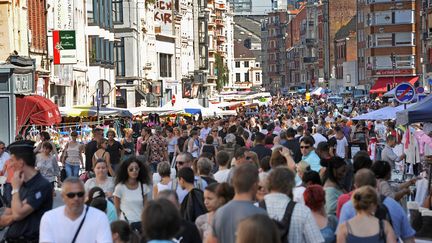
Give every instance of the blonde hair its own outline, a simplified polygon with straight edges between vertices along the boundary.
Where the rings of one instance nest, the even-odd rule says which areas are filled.
[[[237,238],[236,243],[260,243],[264,242],[281,243],[280,238],[275,223],[266,215],[262,215],[258,214],[246,218],[241,221],[238,226],[237,233]]]
[[[306,172],[306,171],[310,170],[310,164],[307,162],[303,160],[302,160],[296,165],[297,171],[297,172],[302,173]]]
[[[373,206],[377,206],[378,204],[378,195],[376,189],[371,186],[363,186],[355,190],[352,196],[353,205],[357,212],[358,211],[367,211]]]
[[[126,134],[131,133],[133,132],[132,128],[124,128],[124,130],[123,130],[125,134],[126,136]]]

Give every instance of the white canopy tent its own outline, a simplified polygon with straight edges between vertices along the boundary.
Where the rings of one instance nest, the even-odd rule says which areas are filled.
[[[395,119],[396,117],[396,113],[404,110],[404,105],[401,105],[396,107],[388,106],[374,111],[352,118],[352,120],[386,120]],[[408,107],[412,105],[407,105]]]

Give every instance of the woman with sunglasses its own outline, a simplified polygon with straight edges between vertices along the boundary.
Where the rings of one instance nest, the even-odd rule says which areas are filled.
[[[114,182],[113,178],[108,176],[108,166],[105,160],[103,159],[98,159],[93,169],[95,173],[95,177],[93,178],[88,179],[85,184],[85,188],[86,192],[89,192],[92,188],[97,187],[98,187],[102,188],[105,194],[108,198],[112,197],[114,189]]]
[[[223,140],[222,139],[219,135],[219,132],[217,127],[216,126],[212,128],[211,132],[212,133],[208,135],[211,135],[213,138],[213,145],[217,147],[221,146],[223,144]]]
[[[133,156],[122,162],[119,168],[116,179],[116,184],[113,195],[114,195],[114,203],[117,210],[117,215],[119,215],[120,219],[124,220],[131,224],[132,228],[141,231],[141,216],[145,202],[151,199],[151,194],[152,190],[150,184],[150,172],[147,166],[146,166],[134,156]]]

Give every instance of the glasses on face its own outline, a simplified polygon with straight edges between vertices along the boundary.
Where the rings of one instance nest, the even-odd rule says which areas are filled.
[[[66,194],[67,197],[71,199],[76,197],[77,195],[80,199],[81,198],[83,197],[85,193],[82,191],[78,192],[71,192]]]
[[[217,130],[213,130],[212,132],[217,132]]]
[[[177,161],[177,164],[182,166],[183,165],[186,163],[182,161]]]
[[[0,150],[4,150],[6,148],[4,147],[0,147]]]
[[[300,149],[309,149],[311,147],[309,146],[300,146]]]
[[[137,167],[130,167],[132,168],[128,168],[129,173],[130,172],[138,171],[141,170]]]

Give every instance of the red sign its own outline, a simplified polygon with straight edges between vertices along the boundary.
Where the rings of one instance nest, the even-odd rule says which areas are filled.
[[[176,99],[175,95],[172,95],[172,101],[171,99],[172,106],[174,106],[176,101]]]
[[[375,75],[394,75],[392,74],[399,75],[411,75],[413,74],[413,70],[411,69],[404,69],[400,70],[375,70]]]

